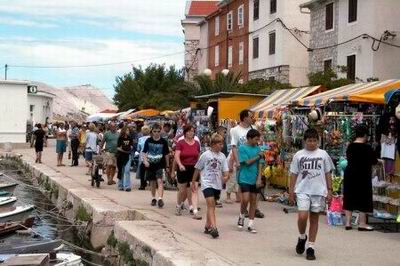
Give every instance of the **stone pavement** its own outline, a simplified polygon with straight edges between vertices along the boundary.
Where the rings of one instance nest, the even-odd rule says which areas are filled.
[[[86,170],[82,158],[79,167],[56,167],[56,160],[55,147],[52,145],[44,150],[43,163],[49,167],[73,179],[77,184],[90,190],[94,193],[119,205],[148,214],[151,219],[163,227],[168,229],[177,245],[189,248],[201,246],[204,250],[208,250],[207,256],[214,254],[218,257],[223,258],[224,264],[241,265],[307,265],[312,262],[306,261],[304,256],[296,256],[294,248],[298,237],[295,213],[285,214],[282,210],[282,205],[274,203],[261,202],[259,207],[267,216],[263,219],[256,219],[255,224],[258,234],[251,234],[245,231],[239,231],[236,226],[239,209],[239,204],[225,205],[221,209],[217,209],[217,223],[221,238],[214,240],[203,233],[205,218],[203,214],[203,220],[199,221],[194,220],[186,213],[179,217],[175,216],[176,191],[165,191],[164,200],[166,204],[163,209],[150,206],[150,191],[137,191],[137,183],[132,176],[135,186],[132,192],[117,191],[116,186],[109,186],[102,182],[100,189],[90,187],[89,177],[85,174]],[[400,257],[395,257],[400,248],[400,235],[395,233],[346,231],[341,227],[328,226],[325,221],[326,217],[321,215],[320,222],[320,228],[316,245],[317,265],[400,265]],[[159,235],[145,226],[141,227],[140,223],[124,222],[117,222],[118,227],[122,228],[125,234],[128,233],[138,238],[149,239],[155,245],[169,245],[168,242],[163,242],[164,235]],[[175,261],[180,261],[179,265],[194,265],[187,260],[187,254],[181,256],[184,261],[180,260],[180,252],[166,255],[175,257]],[[14,151],[23,155],[24,158],[34,159],[34,149],[20,149]],[[204,213],[205,207],[204,198],[200,198],[200,205]],[[67,166],[70,164],[65,157],[64,162]],[[194,250],[192,256],[197,256]],[[213,265],[219,265],[218,260]],[[198,265],[198,261],[193,264]]]

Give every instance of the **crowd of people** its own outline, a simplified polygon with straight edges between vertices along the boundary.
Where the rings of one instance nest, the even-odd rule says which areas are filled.
[[[234,193],[236,202],[240,203],[238,210],[237,226],[241,229],[245,228],[249,233],[257,233],[254,218],[263,218],[264,214],[258,208],[258,194],[265,183],[262,176],[265,163],[265,154],[260,147],[263,141],[262,130],[254,127],[254,114],[248,110],[243,110],[240,114],[240,122],[228,132],[226,128],[221,126],[214,132],[204,132],[200,135],[196,134],[196,127],[189,123],[182,123],[178,121],[176,127],[166,122],[162,125],[158,123],[139,125],[134,123],[112,122],[104,124],[97,124],[58,123],[56,132],[57,167],[65,167],[63,155],[67,152],[72,167],[79,165],[79,156],[84,156],[89,174],[93,165],[93,155],[103,155],[108,186],[116,184],[113,177],[117,176],[119,190],[128,192],[132,190],[131,177],[131,167],[133,159],[138,156],[136,176],[140,181],[139,191],[150,185],[150,204],[160,208],[164,206],[164,185],[166,181],[177,184],[176,216],[181,216],[186,210],[197,220],[201,220],[199,204],[199,188],[205,199],[207,208],[204,232],[214,238],[219,237],[215,209],[222,206],[221,193],[226,188],[226,204],[234,203],[230,195]],[[332,187],[331,174],[334,169],[334,165],[328,153],[319,148],[320,139],[317,130],[310,128],[304,134],[304,148],[296,153],[290,166],[291,177],[289,191],[289,201],[293,204],[297,201],[298,211],[298,229],[300,234],[296,247],[296,252],[302,255],[306,250],[306,259],[315,260],[314,248],[318,229],[319,214],[324,211],[332,196]],[[344,191],[344,205],[347,217],[346,230],[351,230],[350,218],[352,211],[357,210],[364,212],[372,212],[371,167],[377,161],[367,143],[367,129],[359,126],[356,130],[356,141],[348,147],[349,165],[345,172]],[[34,144],[37,155],[36,163],[42,163],[41,155],[47,134],[39,123],[34,130]],[[362,214],[359,231],[372,231]],[[356,187],[360,184],[364,187],[362,200],[356,196],[359,192]],[[310,224],[308,237],[306,233],[308,219]]]

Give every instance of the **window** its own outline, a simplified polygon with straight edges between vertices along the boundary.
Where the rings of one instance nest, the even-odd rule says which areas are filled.
[[[244,44],[245,43],[241,42],[239,44],[239,65],[242,65],[244,61]]]
[[[220,27],[220,19],[218,15],[215,19],[215,36],[218,36],[219,35]]]
[[[347,79],[355,81],[356,71],[356,55],[350,55],[352,56],[347,56]]]
[[[30,105],[30,112],[33,112],[34,110],[34,105]]]
[[[325,72],[332,68],[332,59],[327,59],[329,60],[325,60],[324,63],[324,72]]]
[[[253,59],[255,59],[259,57],[259,38],[257,37],[253,39]]]
[[[233,53],[232,55],[233,51],[232,46],[229,46],[228,49],[228,67],[232,67],[232,57]]]
[[[215,46],[214,57],[215,55],[214,61],[215,59],[215,65],[216,67],[219,66],[219,45]]]
[[[349,11],[348,18],[348,22],[350,23],[356,21],[357,21],[357,0],[349,0],[348,3],[349,6],[347,7],[349,8],[348,13]]]
[[[333,29],[334,12],[333,3],[329,3],[331,4],[326,5],[326,9],[325,24],[325,28],[326,30],[330,30]]]
[[[270,14],[272,14],[276,13],[277,9],[277,1],[275,0],[270,0]]]
[[[269,32],[269,54],[271,55],[275,54],[276,40],[276,34],[275,32],[271,32],[270,34]]]
[[[227,30],[230,31],[233,29],[233,13],[231,10],[227,15]]]
[[[244,7],[242,4],[238,9],[238,26],[241,27],[244,25]]]
[[[253,11],[253,20],[258,20],[259,18],[259,0],[254,0]]]
[[[267,79],[270,81],[275,81],[275,77],[273,76],[272,76]]]

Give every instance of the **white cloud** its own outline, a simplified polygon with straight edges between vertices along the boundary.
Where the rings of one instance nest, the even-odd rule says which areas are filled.
[[[56,28],[57,26],[56,24],[43,22],[44,21],[37,21],[21,19],[16,19],[10,18],[0,17],[0,24],[4,25],[19,26],[29,27],[42,28]]]
[[[179,36],[182,35],[181,31],[180,20],[183,16],[185,8],[185,0],[117,0],[113,1],[105,0],[69,0],[65,1],[43,0],[28,1],[24,0],[14,0],[11,5],[8,1],[0,1],[0,12],[22,15],[36,18],[64,18],[83,19],[87,22],[112,28],[152,34]]]

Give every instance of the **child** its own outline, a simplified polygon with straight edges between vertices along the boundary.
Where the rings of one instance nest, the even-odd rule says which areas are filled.
[[[167,141],[161,137],[161,126],[157,123],[152,126],[151,133],[151,137],[146,140],[144,146],[142,153],[143,163],[145,167],[145,178],[150,182],[152,198],[151,205],[154,206],[158,204],[158,208],[162,208],[164,205],[163,199],[162,199],[164,191],[163,178],[163,170],[166,169],[166,172],[169,173],[169,149]],[[156,195],[157,185],[158,187],[158,192],[159,198],[157,202]]]
[[[318,148],[319,142],[319,137],[318,132],[314,129],[306,129],[304,136],[304,142],[305,148],[297,152],[293,158],[290,168],[291,176],[289,192],[289,200],[293,205],[296,195],[298,210],[298,227],[300,235],[296,248],[297,254],[303,254],[305,250],[305,246],[307,239],[306,231],[308,216],[310,220],[308,247],[306,251],[306,256],[307,260],[315,260],[314,244],[316,239],[318,229],[319,213],[325,210],[325,201],[330,201],[332,196],[332,189],[331,172],[334,167],[332,161],[327,152]]]
[[[244,225],[245,215],[247,208],[250,202],[249,216],[248,231],[252,233],[257,233],[254,227],[254,220],[256,208],[257,192],[257,187],[261,187],[261,173],[263,153],[258,145],[260,138],[260,133],[254,129],[250,129],[246,136],[247,140],[246,144],[240,146],[238,152],[240,166],[238,180],[239,186],[241,190],[241,200],[240,213],[238,221],[238,226],[241,230]]]
[[[227,158],[229,166],[230,171],[229,174],[230,178],[226,184],[226,198],[225,203],[230,204],[234,203],[233,202],[231,198],[231,193],[235,193],[236,198],[236,202],[240,202],[240,199],[238,191],[239,186],[237,182],[237,175],[236,170],[237,168],[235,164],[234,160],[232,160],[232,153],[230,153]]]
[[[217,199],[219,199],[222,188],[222,178],[225,183],[228,178],[228,172],[229,172],[227,160],[225,156],[221,151],[223,147],[223,137],[217,134],[213,134],[211,138],[211,149],[204,152],[195,166],[195,171],[193,176],[192,189],[193,192],[197,191],[197,179],[200,173],[202,191],[206,200],[207,208],[207,216],[204,234],[209,234],[214,238],[220,237],[216,225],[215,207]]]

